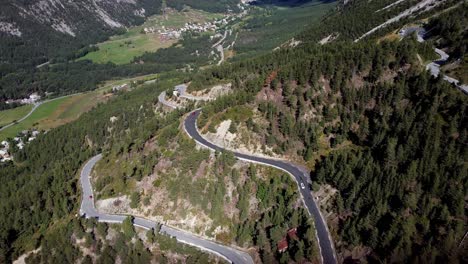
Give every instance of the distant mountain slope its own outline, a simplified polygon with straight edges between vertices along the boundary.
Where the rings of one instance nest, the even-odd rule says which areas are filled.
[[[54,57],[70,56],[73,51],[93,42],[104,38],[124,27],[143,22],[144,17],[161,11],[161,0],[42,0],[38,1],[26,0],[6,0],[0,2],[0,62],[4,64],[14,63],[35,65]]]
[[[242,1],[238,0],[168,0],[164,2],[166,2],[167,6],[180,10],[182,10],[185,6],[210,12],[224,12],[229,10],[234,11],[238,9],[238,4]],[[247,0],[242,2],[248,2]]]
[[[302,41],[327,43],[332,40],[358,40],[371,37],[380,36],[384,33],[410,22],[437,12],[460,2],[459,0],[402,0],[398,1],[392,0],[376,0],[372,1],[364,0],[340,0],[336,12],[330,13],[319,26],[316,25],[303,32],[299,37]]]

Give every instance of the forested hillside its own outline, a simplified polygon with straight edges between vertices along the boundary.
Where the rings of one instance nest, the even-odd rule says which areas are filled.
[[[93,258],[97,263],[134,262],[148,262],[150,248],[155,248],[154,261],[163,262],[169,257],[189,263],[210,261],[206,255],[188,248],[175,249],[174,240],[148,233],[146,239],[137,238],[128,218],[120,229],[76,219],[81,193],[77,176],[83,163],[96,153],[105,154],[94,182],[99,199],[126,195],[130,198],[129,211],[148,210],[148,216],[184,218],[193,209],[207,221],[197,223],[193,230],[223,242],[249,248],[258,263],[302,263],[307,260],[317,261],[317,242],[291,179],[281,172],[235,161],[229,152],[212,154],[199,148],[184,133],[179,121],[194,105],[169,112],[158,107],[158,95],[185,81],[190,82],[189,91],[198,91],[220,83],[232,83],[232,92],[204,104],[198,124],[201,131],[217,131],[221,122],[231,120],[229,132],[236,137],[251,137],[265,149],[309,168],[314,194],[326,193],[327,201],[317,199],[330,229],[339,260],[344,262],[397,263],[467,263],[466,236],[468,174],[467,159],[468,96],[439,77],[434,79],[426,70],[424,62],[435,59],[433,44],[440,44],[450,52],[463,54],[466,50],[464,13],[441,15],[429,20],[436,41],[420,43],[410,37],[397,41],[366,39],[354,44],[355,38],[416,2],[406,1],[385,13],[374,13],[395,1],[363,1],[355,0],[341,6],[318,26],[310,28],[300,36],[302,43],[296,47],[287,46],[267,54],[193,72],[177,71],[161,75],[157,82],[114,97],[73,122],[42,134],[22,150],[14,149],[14,162],[0,164],[0,263],[9,263],[24,253],[41,247],[44,251],[30,257],[32,262],[74,262],[91,260],[78,252],[93,249],[101,254]],[[140,58],[145,64],[97,66],[88,62],[63,64],[36,72],[32,75],[27,71],[1,79],[2,89],[23,81],[32,87],[40,82],[56,90],[91,86],[106,78],[138,72],[161,72],[183,64],[175,59],[179,51],[188,58],[193,50],[174,46],[158,54],[146,54]],[[298,239],[291,237],[291,247],[283,253],[278,252],[278,242],[291,227],[299,227]],[[335,32],[340,40],[321,45],[316,42]],[[196,57],[190,57],[192,64],[200,63]],[[193,1],[176,1],[190,6]],[[448,29],[455,34],[443,35]],[[5,89],[5,94],[16,92]]]
[[[450,76],[452,76],[459,80],[464,84],[468,84],[468,55],[467,51],[468,47],[468,20],[468,3],[464,1],[464,3],[443,13],[438,16],[433,17],[425,27],[428,32],[428,36],[435,42],[438,47],[446,49],[450,56],[449,63],[443,67],[444,71]]]
[[[97,166],[93,184],[98,200],[96,204],[98,210],[110,213],[120,213],[125,212],[155,220],[165,219],[165,223],[218,241],[230,245],[234,244],[244,248],[249,248],[262,263],[272,263],[280,259],[284,262],[318,261],[319,257],[314,228],[295,191],[296,186],[289,176],[277,170],[248,164],[236,160],[232,153],[226,152],[210,154],[206,149],[198,150],[195,143],[179,128],[182,119],[174,119],[172,123],[154,132],[154,136],[146,142],[139,137],[130,148],[123,144],[114,144]],[[297,229],[296,238],[289,238],[290,247],[285,253],[279,254],[278,242],[287,236],[288,230]]]
[[[327,15],[319,25],[313,25],[298,36],[300,39],[306,42],[315,42],[328,38],[332,40],[355,40],[359,38],[368,31],[401,14],[410,8],[415,7],[426,1],[414,0],[403,1],[385,0],[378,1],[356,0],[351,1],[341,1],[336,10]],[[458,0],[448,0],[444,1],[430,1],[426,8],[412,12],[407,12],[411,15],[404,16],[387,26],[380,29],[371,36],[371,39],[393,30],[403,25],[421,18],[426,17],[439,11],[460,3]]]
[[[155,230],[146,231],[142,230],[136,230],[131,224],[131,218],[129,218],[121,225],[115,225],[97,222],[95,219],[81,219],[75,218],[66,223],[60,223],[51,230],[41,242],[40,249],[30,253],[25,258],[25,263],[70,263],[79,262],[85,264],[90,264],[94,263],[103,264],[113,264],[117,259],[125,263],[148,263],[152,262],[163,263],[167,263],[175,259],[189,263],[219,263],[216,257],[200,251],[193,247],[181,244],[171,237],[162,234]]]
[[[27,97],[30,93],[35,92],[42,94],[51,93],[56,96],[66,94],[86,91],[95,89],[97,85],[107,80],[157,73],[179,69],[189,66],[195,68],[208,62],[210,49],[210,40],[208,36],[192,35],[187,35],[180,43],[183,47],[175,45],[165,49],[161,49],[154,53],[149,53],[135,59],[134,63],[122,65],[116,65],[111,63],[105,64],[96,64],[89,61],[84,61],[57,63],[52,67],[21,69],[13,73],[7,74],[0,79],[0,102],[6,101],[7,99]],[[199,50],[199,57],[194,51]]]
[[[297,35],[314,24],[319,24],[319,21],[329,12],[335,8],[337,1],[308,0],[306,1],[267,1],[255,2],[253,7],[249,10],[249,16],[242,22],[238,33],[234,41],[235,44],[233,48],[236,56],[231,60],[240,60],[267,53],[284,45],[288,45]]]
[[[139,127],[138,122],[144,118],[149,122],[139,130],[142,134],[135,138],[147,138],[159,126],[163,124],[163,119],[155,116],[152,107],[161,89],[153,85],[145,88],[136,90],[130,97],[125,95],[112,100],[107,104],[101,105],[75,122],[59,127],[40,137],[23,151],[14,152],[16,163],[1,164],[0,177],[4,182],[0,187],[0,211],[2,215],[0,227],[0,262],[8,262],[14,259],[27,249],[32,249],[38,247],[50,224],[71,215],[79,206],[80,193],[76,175],[82,164],[95,153],[110,144],[109,140],[114,139],[121,145],[126,142],[126,129]],[[111,116],[119,116],[123,122],[112,131],[107,130]],[[141,105],[145,106],[142,111],[139,110]],[[169,120],[174,117],[168,116]]]
[[[54,1],[50,0],[34,1],[13,1],[9,0],[0,2],[0,67],[1,77],[10,72],[23,68],[33,67],[52,59],[68,60],[78,50],[92,43],[104,40],[109,36],[125,29],[126,26],[142,23],[146,16],[157,13],[161,11],[161,1],[146,0],[128,1],[104,1],[86,0],[74,1],[64,0]]]
[[[466,187],[466,114],[467,97],[459,90],[440,79],[432,79],[419,64],[416,54],[424,54],[427,48],[412,41],[386,42],[377,45],[370,43],[351,46],[344,44],[289,50],[248,63],[240,63],[198,76],[194,80],[229,79],[242,88],[239,94],[218,101],[203,109],[205,117],[200,123],[201,127],[218,113],[235,106],[245,104],[258,112],[263,121],[254,126],[242,122],[237,125],[250,127],[252,132],[261,135],[264,140],[258,144],[266,144],[276,152],[291,158],[314,162],[310,178],[317,183],[330,185],[339,191],[329,209],[334,213],[328,220],[336,224],[334,231],[339,251],[351,250],[358,246],[370,248],[372,253],[366,257],[370,260],[387,260],[429,262],[460,259],[465,254],[456,249],[464,234],[464,198]],[[258,77],[252,79],[252,73],[256,73]]]

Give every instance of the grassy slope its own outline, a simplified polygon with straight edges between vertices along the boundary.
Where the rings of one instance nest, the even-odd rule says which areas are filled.
[[[45,103],[38,107],[28,118],[21,122],[6,129],[0,133],[0,139],[4,139],[10,137],[14,137],[17,133],[21,131],[32,127],[38,122],[46,118],[52,114],[63,102],[71,98],[64,98],[56,100],[46,103]]]
[[[88,93],[76,95],[59,99],[45,103],[40,106],[26,119],[21,122],[10,127],[0,132],[0,139],[2,140],[7,138],[16,136],[20,131],[33,128],[40,129],[47,129],[54,128],[77,119],[81,114],[88,111],[99,102],[105,101],[105,98],[101,92],[96,91]]]
[[[154,52],[161,48],[166,48],[172,45],[175,42],[172,40],[161,42],[157,36],[152,34],[150,35],[135,33],[135,35],[127,38],[107,41],[98,45],[99,51],[90,53],[79,59],[82,60],[87,59],[97,63],[103,63],[112,62],[116,64],[125,64],[131,62],[133,58],[141,55],[145,52]]]
[[[0,132],[0,140],[10,137],[13,137],[22,130],[34,128],[47,130],[74,121],[82,114],[90,110],[97,104],[106,100],[108,98],[103,94],[110,92],[112,86],[139,80],[145,81],[147,80],[151,80],[157,77],[157,74],[151,74],[133,78],[110,81],[107,82],[97,90],[60,99],[45,103],[38,107],[33,114],[23,121]],[[16,119],[19,119],[28,113],[32,106],[29,106],[26,110],[18,108],[4,111],[0,111],[0,119],[2,124],[7,124]]]
[[[183,26],[188,22],[196,22],[201,23],[222,17],[222,14],[216,14],[190,9],[182,12],[169,11],[165,16],[161,15],[156,15],[149,18],[143,25],[130,28],[125,34],[114,36],[108,41],[98,44],[99,50],[88,54],[78,60],[89,59],[96,63],[103,63],[112,62],[118,64],[123,64],[131,62],[134,57],[140,56],[146,52],[154,52],[161,48],[165,48],[169,47],[177,41],[171,40],[161,41],[158,34],[142,34],[141,31],[146,27],[154,27],[161,30],[162,26],[169,28],[179,28]]]
[[[33,106],[31,105],[26,105],[12,109],[1,111],[0,112],[0,126],[3,126],[20,119],[27,114],[31,110]]]

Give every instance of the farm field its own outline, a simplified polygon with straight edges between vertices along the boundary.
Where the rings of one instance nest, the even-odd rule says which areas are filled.
[[[47,102],[41,105],[27,118],[21,122],[10,127],[0,132],[0,139],[3,140],[7,138],[15,137],[20,131],[33,128],[41,130],[45,130],[59,126],[77,119],[81,114],[89,110],[99,102],[104,101],[104,96],[98,96],[97,91],[88,93],[75,95]]]
[[[0,111],[0,127],[11,123],[22,118],[24,116],[31,110],[33,106],[31,105],[25,105],[20,107],[19,107],[2,111]]]
[[[149,18],[143,25],[129,28],[127,32],[121,35],[117,35],[112,37],[107,41],[97,44],[98,51],[91,52],[77,60],[90,60],[96,63],[106,63],[111,62],[117,64],[124,64],[132,62],[134,58],[142,55],[146,52],[154,52],[162,48],[167,48],[178,41],[173,39],[162,40],[157,32],[148,34],[141,33],[144,28],[153,27],[157,30],[164,28],[181,28],[188,22],[193,22],[202,23],[223,17],[223,14],[216,14],[192,9],[188,9],[180,12],[172,10],[167,11],[165,15],[156,15]]]
[[[111,95],[110,93],[113,86],[131,82],[132,81],[145,81],[154,79],[159,75],[155,74],[151,74],[133,78],[118,80],[112,80],[108,81],[94,91],[74,95],[47,102],[42,104],[26,119],[21,122],[10,127],[0,132],[0,140],[14,137],[23,130],[35,128],[41,130],[45,130],[57,127],[75,120],[82,114],[90,110],[96,105],[101,102],[105,102]],[[3,117],[8,118],[12,121],[20,118],[26,115],[31,109],[33,105],[29,105],[9,110],[0,111],[1,122],[5,124],[12,123],[4,121]]]

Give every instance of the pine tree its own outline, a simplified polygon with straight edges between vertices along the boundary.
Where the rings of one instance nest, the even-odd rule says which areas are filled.
[[[134,237],[135,233],[135,230],[133,224],[133,217],[129,216],[127,216],[123,222],[122,225],[122,229],[125,236],[128,240],[129,240]]]

